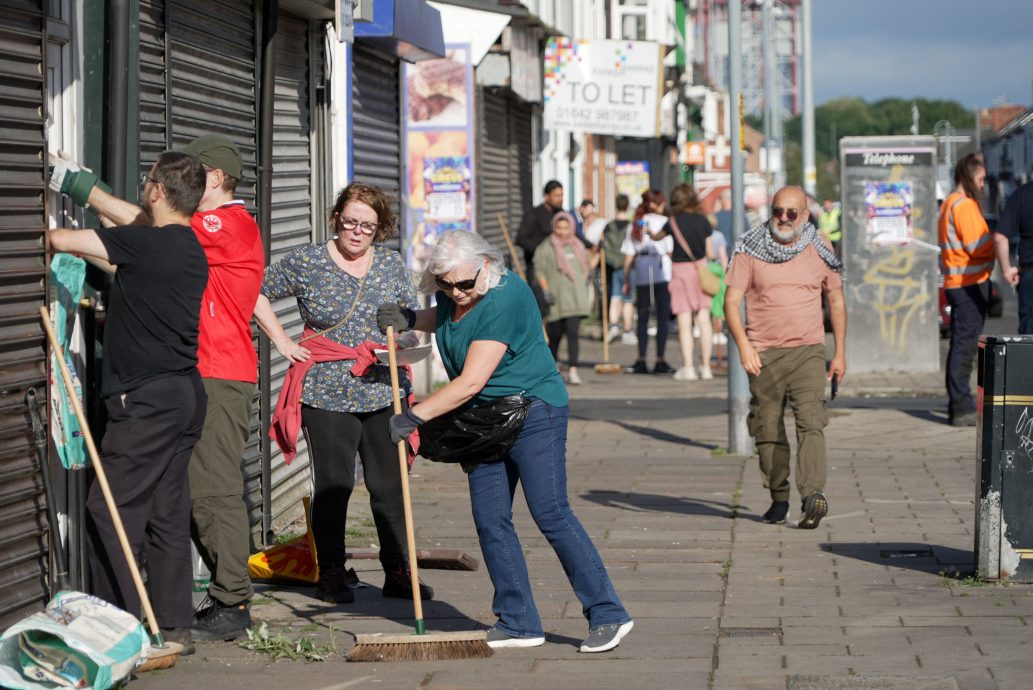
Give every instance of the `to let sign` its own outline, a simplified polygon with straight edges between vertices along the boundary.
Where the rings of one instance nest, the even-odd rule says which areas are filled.
[[[548,40],[545,53],[544,127],[622,136],[658,137],[660,123],[659,110],[662,74],[660,45],[653,42],[597,40],[577,40],[564,37],[553,37]]]

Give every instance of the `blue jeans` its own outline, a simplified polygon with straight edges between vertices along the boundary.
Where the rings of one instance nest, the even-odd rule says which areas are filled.
[[[1019,319],[1018,334],[1033,334],[1033,268],[1024,268],[1021,272],[1018,288],[1018,311]]]
[[[468,475],[473,515],[485,563],[494,588],[493,611],[498,618],[496,628],[509,635],[519,637],[541,637],[544,633],[541,620],[533,599],[524,555],[512,521],[512,506],[517,483],[522,483],[524,496],[534,521],[555,551],[591,627],[629,622],[631,618],[618,599],[601,558],[588,535],[570,508],[567,497],[565,453],[569,407],[555,407],[534,398],[527,419],[509,455],[502,461],[479,465]]]

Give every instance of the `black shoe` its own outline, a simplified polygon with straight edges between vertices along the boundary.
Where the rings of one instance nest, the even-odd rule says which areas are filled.
[[[975,412],[967,412],[969,413],[964,413],[954,416],[950,420],[950,425],[956,427],[973,427],[978,425],[978,414]]]
[[[343,565],[333,566],[321,570],[315,593],[317,598],[332,603],[353,603],[356,595],[351,587],[349,572]]]
[[[826,496],[820,491],[815,490],[802,500],[802,518],[798,524],[798,527],[804,529],[816,529],[821,520],[828,513],[828,502]]]
[[[160,628],[162,635],[167,642],[173,642],[182,646],[181,656],[186,656],[193,655],[196,649],[192,641],[192,633],[190,628]]]
[[[785,524],[789,506],[789,501],[773,501],[771,505],[761,518],[762,522],[770,524]]]
[[[648,374],[649,370],[644,360],[637,360],[631,369],[631,372],[637,374]]]
[[[385,580],[382,592],[382,596],[390,598],[413,599],[413,594],[410,569],[407,564],[401,564],[393,568],[385,571]],[[421,600],[425,601],[433,599],[434,593],[433,589],[420,581],[419,586]]]
[[[655,365],[653,371],[654,374],[660,374],[667,375],[672,374],[676,371],[668,365],[664,360],[658,360]]]
[[[247,629],[252,627],[252,621],[250,613],[250,601],[245,601],[235,605],[226,606],[216,601],[212,601],[210,606],[202,609],[195,614],[191,631],[193,639],[199,641],[230,641],[244,636]]]

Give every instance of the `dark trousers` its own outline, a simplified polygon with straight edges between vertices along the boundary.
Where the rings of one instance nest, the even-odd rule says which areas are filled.
[[[334,412],[302,405],[302,423],[310,454],[313,486],[313,498],[311,508],[311,524],[317,552],[317,562],[321,571],[343,565],[346,559],[345,536],[348,504],[354,487],[356,451],[361,454],[365,484],[370,494],[371,507],[380,543],[379,558],[386,572],[407,561],[404,513],[397,446],[391,443],[387,422],[393,412],[388,408],[366,413]]]
[[[656,353],[657,359],[663,361],[671,316],[671,303],[668,282],[656,282],[651,286],[647,284],[636,286],[636,301],[638,320],[637,324],[638,352],[639,359],[645,360],[648,341],[647,331],[651,305],[655,305],[655,313],[657,325],[656,342]]]
[[[959,415],[975,412],[976,407],[970,387],[970,378],[978,348],[978,339],[984,326],[989,300],[989,280],[982,283],[944,290],[951,309],[951,330],[950,343],[947,361],[946,384],[949,401],[949,415],[951,419]]]
[[[1033,334],[1033,267],[1022,268],[1018,290],[1018,313],[1019,319],[1018,334]]]
[[[113,395],[106,400],[108,422],[102,445],[102,464],[130,545],[138,563],[147,565],[147,590],[159,626],[165,628],[188,628],[192,621],[190,542],[190,498],[187,470],[193,447],[200,438],[206,409],[206,395],[199,374],[194,370],[186,374],[166,376],[149,382],[122,395]],[[100,487],[96,480],[90,489],[87,504],[87,528],[90,539],[90,563],[93,594],[141,618],[141,604]]]
[[[251,415],[255,384],[237,381],[205,378],[203,382],[208,401],[203,433],[193,451],[188,472],[191,496],[191,533],[200,555],[212,575],[208,593],[214,599],[227,607],[251,599],[253,591],[247,562],[251,552],[250,528],[243,493],[244,484],[241,463],[251,426]]]
[[[549,347],[555,360],[559,361],[558,352],[561,338],[565,336],[567,340],[568,362],[571,367],[578,367],[579,347],[579,325],[583,317],[575,316],[556,320],[547,323],[547,333],[549,341]]]

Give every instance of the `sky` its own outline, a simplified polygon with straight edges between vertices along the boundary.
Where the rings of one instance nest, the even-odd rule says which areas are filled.
[[[886,97],[952,99],[970,108],[991,106],[1000,100],[1029,107],[1033,101],[1033,0],[812,0],[815,104],[841,96],[858,96],[870,102]]]

